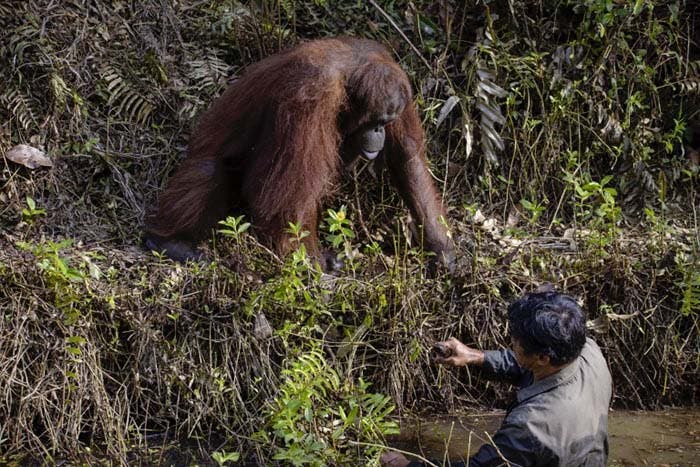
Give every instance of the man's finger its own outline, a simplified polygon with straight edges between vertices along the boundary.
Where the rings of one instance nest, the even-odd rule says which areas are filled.
[[[449,356],[451,357],[436,357],[435,360],[436,363],[449,365],[454,366],[456,365],[455,357],[453,356]]]

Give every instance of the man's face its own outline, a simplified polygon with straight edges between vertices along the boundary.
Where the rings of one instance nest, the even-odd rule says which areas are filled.
[[[549,364],[549,357],[536,354],[528,355],[517,338],[511,336],[511,345],[517,361],[520,367],[533,371],[543,366]]]

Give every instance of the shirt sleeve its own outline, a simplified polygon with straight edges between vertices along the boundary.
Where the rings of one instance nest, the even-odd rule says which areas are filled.
[[[501,350],[492,350],[484,351],[484,361],[482,368],[488,376],[507,381],[517,385],[521,385],[521,383],[531,375],[530,371],[521,368],[518,364],[514,354],[511,350],[505,349]]]
[[[516,424],[503,424],[493,437],[494,444],[483,445],[476,454],[469,459],[469,467],[491,467],[505,465],[515,465],[525,467],[534,465],[538,462],[539,456],[540,446],[538,442],[529,432],[526,428]]]

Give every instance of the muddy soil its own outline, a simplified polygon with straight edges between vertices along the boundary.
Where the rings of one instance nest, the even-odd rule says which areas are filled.
[[[610,412],[609,424],[610,456],[608,466],[639,466],[643,465],[670,466],[700,466],[700,408],[686,408],[661,411],[635,411],[615,410]],[[475,453],[498,428],[505,413],[499,411],[489,412],[484,411],[451,417],[435,417],[421,420],[414,418],[404,419],[401,424],[401,434],[389,440],[392,446],[405,451],[417,453],[426,458],[461,460],[468,458],[470,453]]]

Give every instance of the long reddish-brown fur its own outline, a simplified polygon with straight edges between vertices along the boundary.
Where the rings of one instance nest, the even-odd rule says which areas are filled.
[[[451,262],[454,255],[452,243],[440,218],[445,212],[426,165],[424,135],[417,112],[411,101],[410,85],[406,75],[383,47],[372,41],[348,38],[311,41],[253,64],[217,99],[203,116],[190,141],[188,155],[170,179],[146,225],[147,234],[166,238],[197,239],[234,208],[248,213],[262,238],[281,254],[287,254],[292,247],[285,230],[289,222],[299,222],[311,234],[304,239],[309,254],[319,257],[317,225],[321,202],[337,180],[343,160],[342,147],[349,126],[359,128],[381,110],[398,102],[407,103],[398,118],[386,126],[385,159],[394,183],[423,231],[425,245]]]

